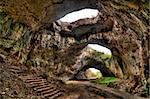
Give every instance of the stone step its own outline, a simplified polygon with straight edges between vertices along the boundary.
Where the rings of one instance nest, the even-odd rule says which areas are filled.
[[[45,94],[50,93],[57,90],[57,89],[53,87],[53,88],[50,89],[45,91],[42,91],[41,94]]]
[[[53,89],[50,87],[45,87],[43,88],[35,90],[38,92],[42,92]]]
[[[62,96],[64,94],[61,92],[58,93],[51,96],[48,96],[48,99],[60,99],[58,97]],[[46,97],[46,96],[45,95],[45,97]]]
[[[33,82],[27,83],[33,87],[35,85],[43,84],[43,85],[47,82],[45,81],[41,81],[37,82]]]
[[[9,66],[8,69],[18,70],[22,70],[23,71],[28,70],[27,67],[23,66]]]
[[[25,84],[29,85],[29,87],[33,88],[34,91],[40,96],[41,95],[45,97],[47,99],[59,99],[57,97],[61,96],[62,94],[63,96],[63,91],[62,91],[56,88],[58,87],[53,84],[49,84],[51,83],[47,82],[47,80],[42,78],[42,77],[31,75],[27,75],[25,76],[20,76],[19,78],[23,80],[25,83]]]
[[[40,87],[38,86],[49,85],[46,83],[42,83],[38,84],[35,84],[31,86],[33,88]]]
[[[21,70],[10,69],[10,72],[17,73],[23,73],[23,71]]]
[[[53,88],[47,84],[43,84],[45,85],[41,84],[43,85],[37,86],[33,88],[35,90],[44,88],[48,87]]]
[[[8,66],[9,71],[15,73],[22,73],[26,70],[19,68],[21,67],[14,66],[10,66],[9,68]]]
[[[24,81],[31,80],[44,79],[41,77],[36,77],[32,75],[33,76],[22,76],[18,78],[20,78]]]
[[[54,94],[55,95],[57,96],[63,94],[60,90],[57,90],[43,94],[44,97],[48,97],[49,99],[54,99]],[[55,94],[59,94],[57,95]],[[52,97],[53,97],[53,98],[52,98]]]
[[[31,79],[29,80],[24,81],[27,83],[38,82],[43,82],[41,81],[46,82],[46,80],[44,79]]]

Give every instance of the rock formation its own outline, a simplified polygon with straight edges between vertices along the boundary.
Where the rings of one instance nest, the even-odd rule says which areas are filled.
[[[45,68],[46,75],[55,80],[61,81],[65,82],[73,78],[76,73],[88,63],[84,58],[83,52],[85,47],[90,43],[96,43],[111,49],[113,55],[112,62],[109,68],[114,75],[123,81],[116,85],[116,87],[125,90],[133,94],[137,94],[139,95],[143,93],[147,86],[147,81],[149,73],[149,56],[150,44],[149,23],[150,17],[148,13],[150,13],[149,9],[148,0],[141,0],[139,3],[135,2],[130,2],[122,0],[121,1],[113,0],[100,1],[96,0],[30,0],[1,0],[0,3],[0,62],[7,65],[23,66],[28,67],[29,70],[33,68],[38,68],[40,67]],[[63,26],[56,22],[61,17],[70,12],[82,9],[84,8],[97,8],[100,13],[95,19],[89,19],[79,20],[73,23],[69,23]]]

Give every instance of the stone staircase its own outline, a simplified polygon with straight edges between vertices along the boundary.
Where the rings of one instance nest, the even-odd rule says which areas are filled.
[[[18,77],[24,81],[22,82],[25,82],[27,86],[32,87],[30,88],[34,88],[33,89],[38,95],[42,95],[43,96],[47,99],[47,98],[50,99],[56,99],[61,96],[62,96],[64,92],[65,91],[60,89],[62,88],[59,89],[57,85],[51,84],[41,77],[31,75],[27,76],[24,76]]]
[[[61,87],[57,85],[49,82],[47,80],[40,76],[38,76],[34,74],[28,74],[24,72],[27,72],[27,68],[24,66],[9,66],[7,69],[11,72],[18,75],[18,78],[22,80],[25,83],[26,87],[32,88],[33,90],[36,94],[44,99],[59,99],[60,96],[64,96],[63,95],[65,91],[65,90],[62,89],[64,88],[59,88]]]

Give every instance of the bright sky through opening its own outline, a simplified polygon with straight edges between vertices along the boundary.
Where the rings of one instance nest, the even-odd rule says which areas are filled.
[[[73,22],[79,20],[79,19],[90,18],[96,17],[98,14],[98,10],[94,9],[84,9],[82,10],[77,11],[67,14],[67,15],[60,19],[60,21],[65,22]]]
[[[99,52],[103,52],[105,54],[112,54],[110,50],[108,48],[101,46],[97,44],[88,44],[88,48],[89,47]]]
[[[90,70],[96,73],[97,72],[101,72],[97,69],[93,68],[89,68],[89,70]]]
[[[92,18],[97,16],[99,11],[95,9],[84,9],[82,10],[76,11],[68,14],[64,16],[64,17],[60,19],[60,21],[65,22],[72,22],[76,21],[80,19],[88,18]],[[110,50],[108,48],[95,44],[88,44],[89,47],[97,51],[102,52],[106,54],[112,54]]]

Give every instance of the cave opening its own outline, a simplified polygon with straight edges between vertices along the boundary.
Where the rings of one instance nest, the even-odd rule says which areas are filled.
[[[63,17],[57,20],[56,19],[55,25],[60,26],[61,30],[61,31],[65,32],[63,31],[67,32],[71,31],[75,28],[83,25],[85,24],[89,25],[87,24],[93,24],[97,22],[98,21],[98,17],[100,12],[99,13],[98,9],[84,8],[85,9],[81,9],[76,11],[71,12],[67,14]],[[78,35],[78,34],[79,33],[75,34]],[[66,33],[65,36],[67,35]],[[73,34],[69,35],[70,36]]]
[[[115,77],[115,76],[111,70],[110,71],[110,67],[112,59],[112,54],[111,50],[106,47],[103,46],[99,44],[94,44],[90,43],[92,44],[88,44],[84,51],[85,54],[83,54],[83,58],[85,59],[81,60],[86,62],[86,65],[85,63],[83,67],[82,65],[82,67],[78,72],[73,79],[83,80],[92,79],[98,79],[106,77]]]
[[[89,18],[93,18],[97,16],[99,12],[97,9],[94,9],[86,8],[84,9],[83,9],[76,11],[66,14],[66,15],[58,20],[58,21],[71,23],[81,19]]]
[[[87,64],[81,68],[77,74],[76,74],[74,79],[88,79],[97,78],[101,78],[102,76],[107,77],[113,76],[114,78],[114,74],[110,71],[109,66],[112,59],[112,53],[111,51],[104,42],[104,40],[99,39],[96,39],[92,40],[86,42],[88,43],[87,45],[85,53],[88,55],[90,54],[90,56],[85,56],[88,57],[84,60],[89,60],[88,64]],[[70,31],[70,34],[74,34],[73,33],[72,30],[73,30],[72,28],[76,27],[81,26],[84,24],[91,24],[91,23],[88,23],[86,19],[92,20],[93,21],[98,17],[100,12],[96,9],[80,9],[82,10],[75,11],[68,14],[67,14],[63,17],[58,20],[57,19],[57,24],[58,22],[60,26],[61,24],[62,30],[68,31],[66,32]],[[92,23],[93,24],[94,24],[98,21],[96,19],[95,23]],[[82,42],[82,40],[79,40],[79,42]],[[76,26],[76,22],[78,25],[79,26]],[[78,21],[80,21],[79,24],[78,23]],[[78,37],[76,40],[78,41]],[[84,22],[83,24],[81,23]],[[65,35],[66,37],[66,34]]]

